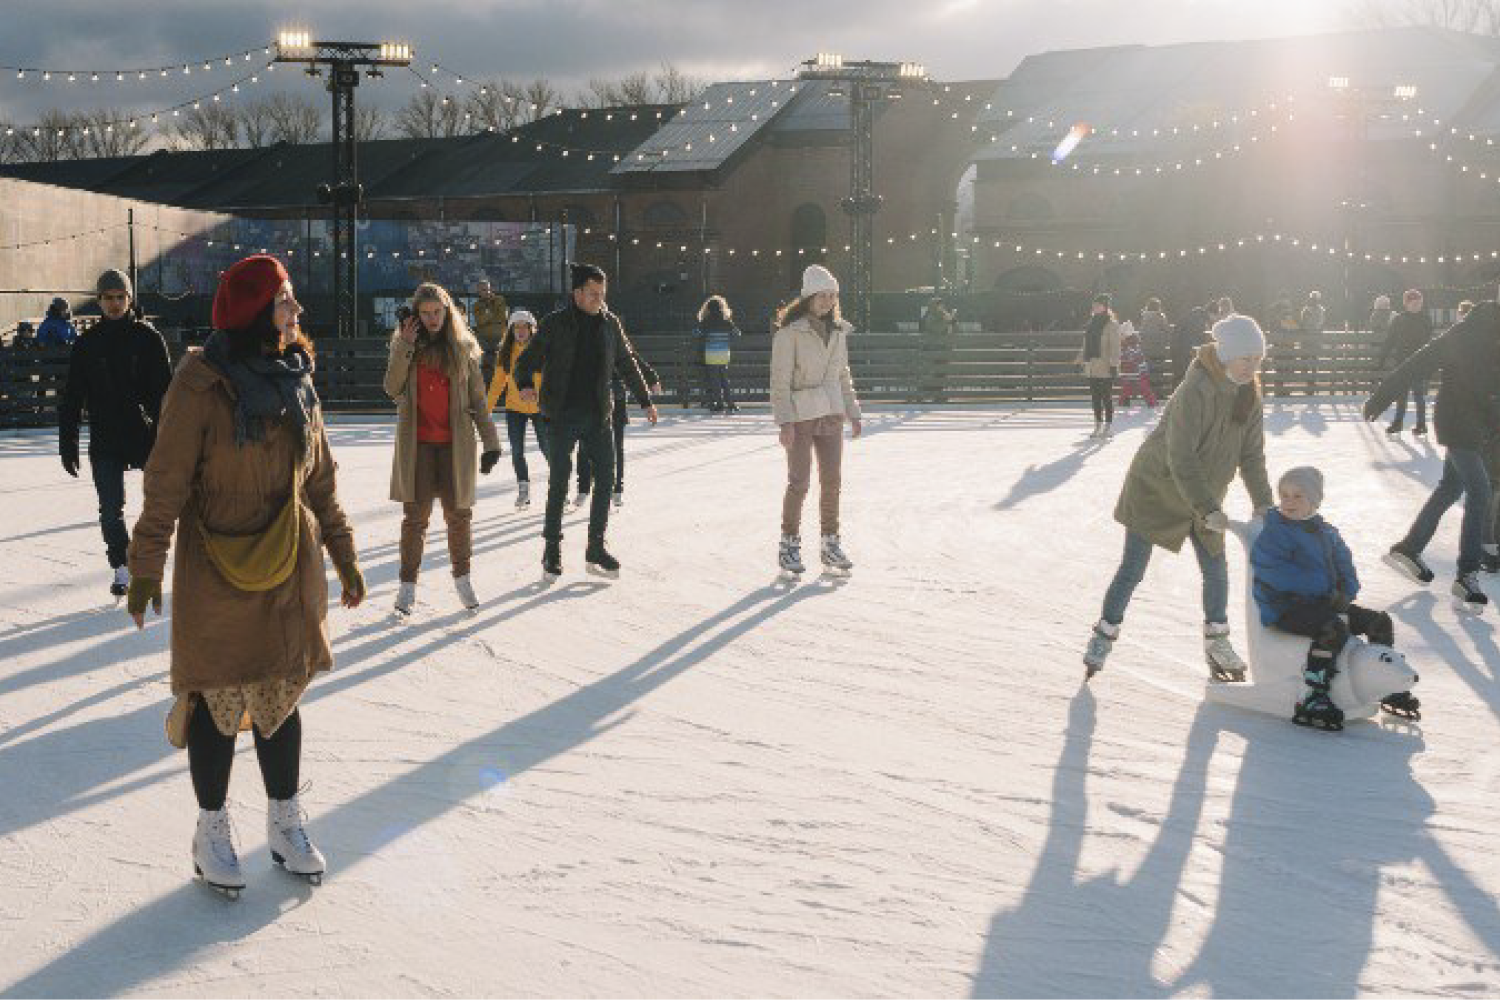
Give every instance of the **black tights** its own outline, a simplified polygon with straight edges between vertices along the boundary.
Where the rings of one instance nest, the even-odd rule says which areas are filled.
[[[1112,423],[1113,415],[1113,378],[1088,378],[1089,382],[1093,411],[1096,422]]]
[[[193,787],[200,809],[215,811],[223,808],[227,794],[235,749],[236,737],[221,734],[214,723],[212,714],[203,700],[198,698],[189,722],[187,750]],[[264,737],[257,726],[252,727],[257,757],[268,797],[277,800],[290,799],[296,794],[299,782],[301,735],[300,710],[295,708],[271,737]]]

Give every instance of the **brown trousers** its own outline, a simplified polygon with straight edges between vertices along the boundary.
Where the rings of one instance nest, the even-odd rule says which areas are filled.
[[[787,450],[788,476],[782,511],[782,533],[792,535],[799,535],[803,503],[809,490],[812,459],[816,452],[820,486],[819,509],[822,534],[837,534],[839,530],[839,501],[841,485],[841,464],[843,444],[843,421],[838,415],[791,423],[793,442]]]
[[[401,528],[399,578],[401,582],[415,583],[418,578],[434,498],[440,499],[447,528],[447,538],[453,576],[469,575],[472,550],[472,509],[457,507],[453,476],[452,445],[419,442],[417,446],[415,474],[415,502],[403,503],[404,515]]]

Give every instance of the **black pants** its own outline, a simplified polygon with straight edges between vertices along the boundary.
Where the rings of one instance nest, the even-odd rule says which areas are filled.
[[[1336,672],[1335,661],[1351,635],[1361,635],[1378,644],[1389,646],[1394,642],[1393,625],[1389,615],[1351,604],[1347,609],[1348,622],[1347,627],[1330,601],[1321,600],[1295,604],[1276,621],[1276,628],[1313,639],[1303,677],[1314,690],[1326,691]]]
[[[215,811],[223,808],[227,794],[235,750],[236,737],[220,734],[205,702],[199,698],[189,721],[187,748],[191,778],[200,809]],[[257,757],[268,798],[279,800],[291,799],[297,792],[299,782],[301,738],[300,710],[295,708],[271,737],[264,737],[257,726],[252,727]]]
[[[518,482],[529,482],[529,471],[525,456],[526,425],[531,424],[534,428],[540,452],[546,459],[546,433],[545,424],[537,414],[529,414],[506,410],[506,427],[511,450],[513,468]]]
[[[731,399],[727,365],[706,365],[707,393],[707,402],[710,407],[717,406],[727,409],[731,404]]]
[[[1412,385],[1409,392],[1404,392],[1397,403],[1393,423],[1399,425],[1403,423],[1407,410],[1409,396],[1414,399],[1416,404],[1417,426],[1425,428],[1426,424],[1426,380],[1420,380]]]
[[[624,449],[625,431],[627,416],[625,404],[616,398],[613,410],[612,426],[614,457],[613,490],[617,492],[623,492],[625,459]],[[592,493],[593,477],[593,464],[585,450],[580,450],[578,458],[578,491],[582,494]]]
[[[109,564],[113,569],[126,565],[128,548],[130,539],[124,516],[125,492],[124,478],[126,463],[121,459],[90,455],[91,472],[99,503],[99,520],[106,548]]]
[[[1113,395],[1114,378],[1092,378],[1088,379],[1094,416],[1096,421],[1107,423],[1112,422],[1114,410]]]
[[[547,453],[549,464],[549,488],[545,514],[543,537],[550,541],[560,541],[562,537],[561,524],[563,507],[568,494],[572,469],[572,453],[575,447],[579,448],[581,461],[586,456],[596,476],[606,482],[613,480],[615,455],[610,425],[597,414],[566,413],[547,421]],[[609,491],[602,489],[594,492],[590,509],[589,534],[591,539],[604,537],[607,527],[610,502]]]

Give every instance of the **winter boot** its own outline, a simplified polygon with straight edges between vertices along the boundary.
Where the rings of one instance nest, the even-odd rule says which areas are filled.
[[[1089,640],[1083,659],[1087,671],[1085,681],[1102,669],[1119,635],[1119,625],[1113,625],[1101,618],[1094,627],[1093,633]]]
[[[799,576],[805,571],[800,549],[800,536],[792,534],[783,534],[780,539],[778,553],[779,566],[783,574]]]
[[[1388,565],[1407,576],[1421,583],[1430,583],[1435,575],[1431,569],[1423,560],[1421,555],[1398,543],[1391,547],[1384,559]]]
[[[462,606],[469,610],[477,609],[480,603],[473,588],[470,575],[454,576],[454,585]]]
[[[319,884],[326,867],[324,856],[310,840],[306,831],[306,815],[297,796],[284,800],[268,799],[267,840],[273,861],[290,873],[303,877],[313,884]]]
[[[606,550],[602,536],[590,539],[585,551],[586,569],[588,573],[612,579],[618,578],[620,563]]]
[[[550,539],[545,542],[543,561],[542,559],[544,581],[548,583],[555,582],[563,573],[560,549],[560,540]]]
[[[1227,623],[1205,623],[1204,628],[1204,646],[1207,663],[1213,680],[1224,682],[1243,682],[1246,678],[1247,666],[1233,647],[1229,639],[1230,631]]]
[[[233,833],[226,807],[215,811],[200,810],[192,846],[192,852],[195,874],[209,886],[232,899],[237,899],[246,884],[235,846]]]
[[[518,482],[517,487],[517,494],[515,505],[517,510],[528,508],[531,502],[529,485],[528,481],[523,480]]]
[[[415,606],[416,582],[399,582],[398,592],[394,605],[395,611],[404,616],[412,615]]]
[[[827,571],[837,574],[847,574],[852,570],[853,565],[841,548],[839,536],[835,534],[823,534],[821,538],[820,553],[821,562]]]
[[[124,566],[114,567],[113,578],[110,588],[111,595],[117,597],[123,597],[128,593],[130,578],[128,568]]]
[[[1476,611],[1482,610],[1488,604],[1488,596],[1480,586],[1477,572],[1460,573],[1451,588],[1452,594],[1466,605],[1468,609]]]
[[[1397,692],[1388,695],[1381,700],[1381,708],[1388,714],[1413,721],[1421,720],[1420,707],[1420,701],[1409,692]]]

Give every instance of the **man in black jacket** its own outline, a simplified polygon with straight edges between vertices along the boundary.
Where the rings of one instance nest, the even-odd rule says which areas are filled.
[[[649,422],[654,425],[659,417],[619,319],[605,307],[606,277],[601,268],[577,263],[572,268],[572,303],[543,318],[529,348],[519,356],[513,377],[525,402],[537,402],[548,429],[549,488],[544,527],[543,575],[549,582],[561,575],[561,519],[570,484],[573,448],[578,445],[588,457],[597,483],[613,483],[614,471],[612,375],[618,374],[646,412]],[[595,489],[590,509],[586,562],[590,571],[612,577],[618,574],[619,564],[604,547],[610,504],[609,490]],[[532,380],[535,374],[542,374],[540,398]]]
[[[124,518],[124,471],[143,468],[152,448],[163,399],[172,374],[168,351],[162,337],[151,325],[136,318],[132,309],[133,290],[128,276],[116,269],[101,274],[96,289],[103,319],[81,335],[72,348],[67,379],[59,408],[59,447],[64,470],[76,478],[80,466],[79,445],[82,414],[87,410],[90,430],[89,461],[99,503],[100,523],[113,576],[110,593],[123,597],[129,582],[126,560],[129,537]]]
[[[1372,421],[1420,380],[1441,371],[1434,421],[1438,442],[1447,449],[1442,479],[1410,527],[1405,538],[1392,547],[1386,561],[1421,582],[1430,582],[1434,574],[1420,556],[1434,534],[1442,517],[1461,495],[1466,499],[1460,538],[1460,553],[1453,593],[1472,607],[1482,607],[1489,601],[1478,582],[1492,492],[1483,453],[1492,436],[1500,432],[1500,303],[1492,301],[1478,304],[1465,319],[1421,348],[1381,383],[1363,409],[1365,418]]]
[[[1402,295],[1403,310],[1391,319],[1387,328],[1387,334],[1377,360],[1377,368],[1383,368],[1393,358],[1397,367],[1403,364],[1432,338],[1435,329],[1424,306],[1423,293],[1417,289],[1409,289]],[[1427,433],[1425,379],[1420,379],[1411,384],[1410,395],[1415,398],[1417,416],[1413,434],[1422,436]],[[1387,434],[1394,435],[1402,432],[1409,394],[1403,393],[1397,402],[1394,419],[1387,429]]]

